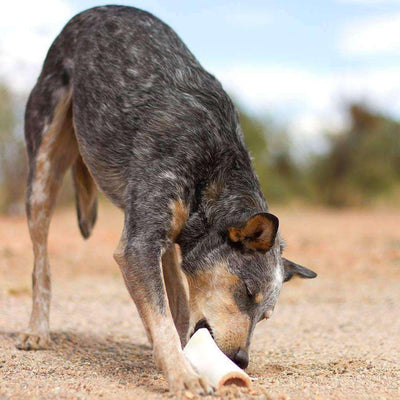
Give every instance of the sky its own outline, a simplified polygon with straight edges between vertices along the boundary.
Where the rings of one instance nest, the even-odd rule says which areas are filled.
[[[269,116],[287,129],[298,140],[311,146],[328,130],[343,128],[346,123],[344,108],[350,101],[362,101],[391,116],[400,119],[400,0],[274,0],[220,1],[136,0],[117,3],[138,7],[153,13],[174,29],[205,68],[215,75],[221,81],[228,92],[251,114]],[[20,93],[28,93],[34,84],[49,46],[66,22],[79,11],[109,2],[81,0],[21,0],[3,4],[0,16],[0,79]]]

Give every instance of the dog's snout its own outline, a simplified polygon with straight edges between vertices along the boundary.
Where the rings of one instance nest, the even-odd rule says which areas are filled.
[[[239,367],[243,369],[247,368],[249,361],[248,353],[242,349],[238,349],[240,350],[234,355],[233,360]]]

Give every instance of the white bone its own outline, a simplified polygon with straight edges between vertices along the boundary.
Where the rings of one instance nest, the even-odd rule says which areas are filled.
[[[199,375],[206,379],[213,387],[217,389],[223,386],[234,384],[239,386],[250,387],[251,383],[249,376],[240,368],[229,359],[218,347],[211,336],[209,332],[206,328],[201,328],[195,332],[183,350],[185,355]]]

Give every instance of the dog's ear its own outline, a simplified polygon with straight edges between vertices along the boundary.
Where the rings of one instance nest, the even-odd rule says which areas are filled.
[[[313,271],[305,267],[299,265],[291,261],[284,258],[282,258],[284,269],[284,282],[286,282],[290,280],[294,275],[296,275],[302,278],[311,279],[317,277],[317,274]]]
[[[279,225],[279,221],[277,217],[269,213],[260,213],[252,216],[242,228],[233,227],[229,228],[229,236],[230,240],[237,243],[239,242],[249,249],[260,251],[268,251],[274,243]]]

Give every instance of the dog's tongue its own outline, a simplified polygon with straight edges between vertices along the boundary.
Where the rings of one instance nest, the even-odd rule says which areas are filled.
[[[219,388],[223,386],[234,384],[239,386],[250,387],[251,383],[249,376],[226,356],[217,346],[207,328],[199,328],[193,335],[183,350],[185,355],[197,373],[205,379],[215,388]]]

